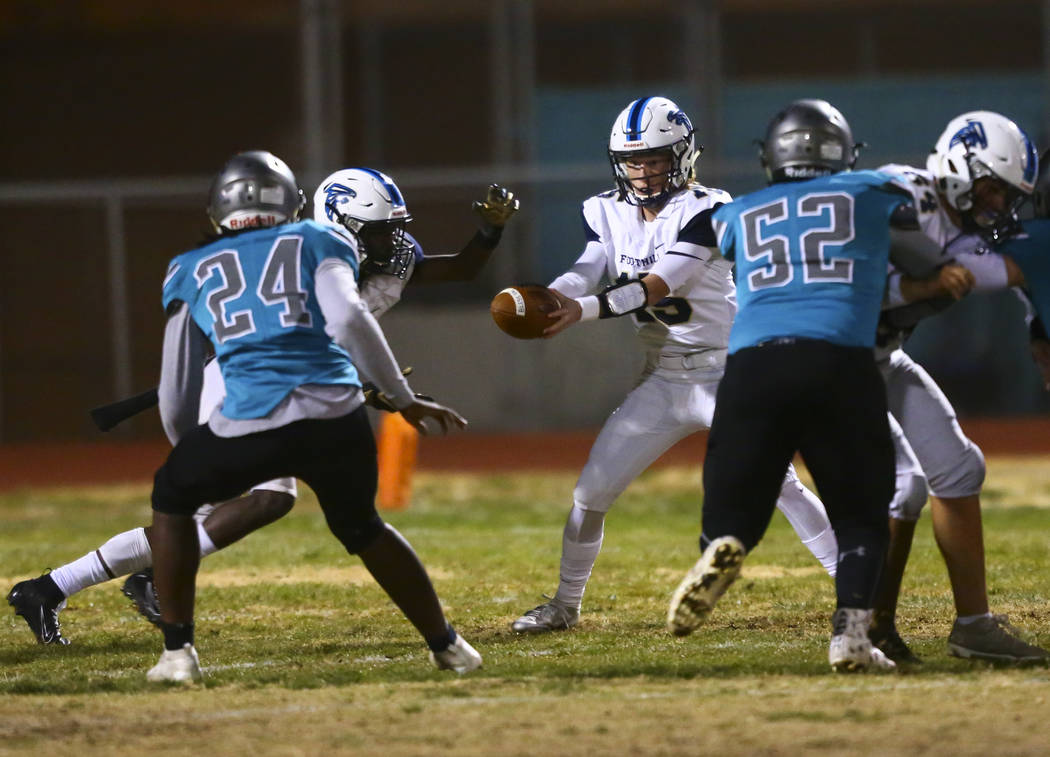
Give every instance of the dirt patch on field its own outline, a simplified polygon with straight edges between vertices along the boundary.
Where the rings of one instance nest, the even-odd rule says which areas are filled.
[[[44,443],[0,445],[0,491],[39,486],[67,486],[148,481],[165,458],[169,448],[164,439],[139,442]],[[456,471],[542,470],[579,469],[584,464],[597,430],[555,433],[491,434],[464,433],[441,438],[421,438],[418,456],[418,469],[423,470]],[[1038,455],[1050,453],[1050,418],[1024,418],[1020,419],[968,419],[962,421],[964,431],[989,455]],[[666,453],[655,465],[699,464],[705,452],[706,434],[701,433],[682,441]]]

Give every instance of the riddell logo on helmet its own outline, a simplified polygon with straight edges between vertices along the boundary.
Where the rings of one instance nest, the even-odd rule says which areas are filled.
[[[232,230],[255,227],[262,227],[275,225],[279,222],[277,216],[270,214],[268,215],[258,215],[232,218],[227,222],[226,226]]]
[[[628,141],[623,144],[625,148],[637,147],[641,147],[645,146],[645,142],[642,140],[637,140],[635,141]]]

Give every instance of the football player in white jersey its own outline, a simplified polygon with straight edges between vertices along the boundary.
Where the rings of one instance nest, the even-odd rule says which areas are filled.
[[[520,206],[513,193],[498,185],[490,185],[485,199],[472,204],[479,217],[479,229],[458,254],[424,255],[421,245],[403,229],[411,217],[398,187],[390,177],[367,167],[338,170],[323,180],[314,194],[314,220],[352,235],[361,256],[361,296],[376,319],[396,304],[409,280],[419,283],[469,281],[480,271],[499,242],[504,225]],[[6,597],[42,644],[68,644],[59,627],[59,613],[70,596],[91,586],[131,573],[121,588],[144,617],[155,625],[161,619],[151,572],[152,556],[149,527],[139,527],[115,535],[95,550],[40,577],[17,583]],[[216,505],[204,505],[194,514],[202,558],[285,516],[293,506],[297,493],[295,478],[285,478],[259,484],[246,496]],[[205,367],[198,422],[205,424],[226,395],[218,362],[213,360]],[[394,409],[379,392],[366,392],[372,405],[384,410]]]
[[[979,495],[985,475],[983,454],[961,429],[951,404],[929,375],[900,348],[918,319],[934,312],[938,308],[918,304],[885,311],[876,355],[887,385],[889,407],[904,432],[903,446],[910,447],[921,468],[905,491],[899,491],[891,515],[891,540],[880,589],[875,598],[872,641],[896,661],[917,661],[895,630],[895,613],[898,594],[916,522],[930,490],[933,532],[948,569],[957,616],[948,640],[949,651],[956,656],[1005,661],[1047,659],[1047,651],[1023,641],[1005,616],[991,614],[988,606]],[[898,177],[913,195],[919,228],[944,251],[945,260],[954,260],[972,272],[976,290],[1020,284],[1024,279],[1014,262],[997,254],[975,254],[984,236],[998,234],[1001,226],[1012,218],[1017,206],[1032,190],[1039,161],[1032,143],[1017,125],[1000,114],[984,111],[961,114],[949,123],[928,159],[926,170],[892,163],[879,169]],[[909,279],[895,271],[890,278],[890,301],[898,304],[916,298],[908,293]],[[950,297],[940,303],[941,308],[951,303]]]
[[[672,101],[662,97],[644,97],[629,104],[614,121],[608,148],[617,188],[586,199],[582,209],[587,245],[574,266],[550,284],[562,303],[545,335],[552,336],[580,320],[630,314],[646,353],[646,366],[637,386],[608,418],[595,441],[573,493],[573,503],[563,533],[559,588],[553,598],[513,620],[512,629],[519,633],[539,633],[572,628],[578,621],[584,590],[602,544],[605,515],[625,487],[676,442],[693,433],[711,427],[716,390],[723,371],[736,303],[731,264],[720,257],[708,217],[716,205],[732,201],[726,192],[695,183],[693,170],[698,153],[690,120]],[[778,506],[825,569],[834,575],[838,549],[824,509],[818,498],[801,484],[792,468],[783,484]],[[617,282],[602,290],[602,281]]]

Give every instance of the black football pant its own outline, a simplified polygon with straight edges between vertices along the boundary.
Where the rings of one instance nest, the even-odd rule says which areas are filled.
[[[838,541],[839,553],[836,584],[838,607],[869,608],[888,543],[888,506],[895,488],[894,452],[887,419],[886,390],[870,349],[838,346],[822,340],[780,340],[730,354],[719,390],[703,468],[704,495],[701,546],[720,536],[733,535],[740,539],[750,553],[768,527],[787,467],[796,452],[800,452],[815,482]]]
[[[375,509],[377,482],[376,443],[363,405],[350,414],[335,419],[307,419],[270,430],[234,437],[217,437],[206,424],[199,426],[181,439],[155,476],[152,501],[154,510],[170,514],[192,514],[200,505],[224,501],[238,496],[255,485],[276,478],[291,476],[301,479],[316,493],[330,529],[351,553],[356,553],[370,544],[382,531],[383,525]]]

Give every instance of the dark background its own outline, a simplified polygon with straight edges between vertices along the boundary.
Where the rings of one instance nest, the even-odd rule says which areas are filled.
[[[840,107],[869,148],[859,167],[894,161],[918,164],[950,118],[964,110],[994,108],[1015,119],[1046,148],[1047,23],[1042,2],[741,0],[679,2],[394,0],[382,6],[349,0],[181,2],[167,8],[110,0],[69,0],[59,3],[0,0],[0,420],[0,442],[93,438],[84,409],[156,383],[163,318],[159,303],[160,282],[169,257],[193,245],[208,228],[203,209],[209,178],[231,153],[245,149],[268,149],[288,160],[309,195],[322,175],[346,165],[372,165],[397,179],[415,217],[412,230],[433,253],[455,251],[473,232],[469,203],[496,179],[512,186],[525,205],[507,242],[510,252],[473,284],[407,293],[403,307],[421,317],[450,306],[482,308],[508,281],[547,280],[571,264],[583,242],[577,222],[579,201],[611,184],[603,149],[613,117],[631,98],[668,93],[691,114],[707,150],[701,161],[701,181],[739,193],[763,182],[751,146],[775,107],[799,96],[825,97]],[[1019,306],[1005,295],[979,296],[922,326],[908,347],[930,369],[963,414],[1033,414],[1050,409],[1026,355]],[[158,434],[156,419],[149,415],[122,432],[132,438]],[[307,95],[323,77],[313,111]]]

